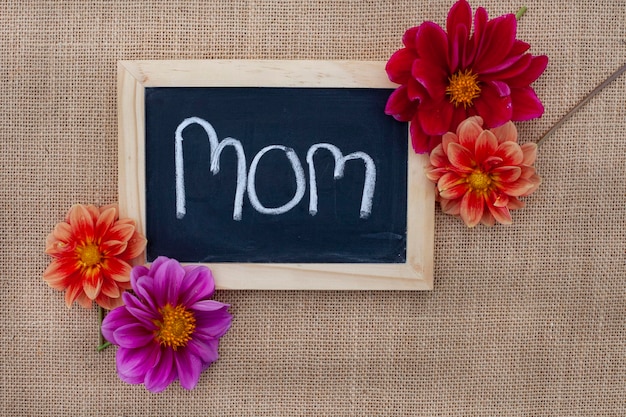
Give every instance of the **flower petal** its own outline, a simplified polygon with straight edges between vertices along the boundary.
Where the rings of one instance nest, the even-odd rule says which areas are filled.
[[[481,90],[480,97],[474,100],[474,105],[478,114],[483,118],[486,126],[490,128],[499,126],[511,120],[512,110],[511,95],[503,95],[510,91],[505,83],[493,81],[483,83]]]
[[[504,207],[497,207],[492,205],[488,205],[489,212],[490,212],[498,223],[505,224],[512,224],[512,218],[509,210],[506,206]]]
[[[120,345],[115,336],[115,331],[119,328],[125,325],[137,322],[136,318],[123,306],[111,310],[105,317],[102,322],[101,331],[106,340],[114,344]]]
[[[124,261],[119,259],[115,257],[106,257],[101,260],[104,275],[116,281],[121,282],[129,282],[131,269],[130,265]]]
[[[448,80],[448,76],[447,71],[431,62],[423,59],[416,59],[413,63],[412,72],[412,76],[421,84],[425,87],[430,97],[435,100],[439,100],[445,97]]]
[[[513,142],[517,142],[518,136],[517,130],[515,126],[512,122],[508,122],[500,126],[490,129],[497,139],[499,143],[507,142],[508,141]]]
[[[534,119],[542,116],[544,112],[544,107],[534,91],[531,87],[526,87],[522,88],[514,88],[511,92],[511,97],[513,109],[511,118],[515,121],[524,121]]]
[[[158,306],[163,307],[167,304],[175,303],[179,298],[179,290],[185,274],[183,267],[175,260],[171,259],[159,266],[154,275],[154,296]]]
[[[71,308],[74,301],[76,301],[80,294],[84,294],[83,290],[82,283],[79,281],[68,285],[65,294],[65,300],[67,308]]]
[[[104,210],[100,209],[100,213],[97,219],[95,226],[95,232],[96,236],[103,237],[114,224],[116,220],[117,216],[117,211],[115,207],[110,207]]]
[[[147,329],[140,323],[134,322],[136,323],[126,324],[114,330],[114,338],[120,347],[129,348],[139,348],[147,345],[155,340],[154,332],[152,332]]]
[[[409,48],[402,48],[394,53],[387,62],[385,69],[391,81],[398,84],[406,84],[411,76],[411,70],[413,61],[419,57],[414,50]]]
[[[71,227],[71,231],[72,235],[75,239],[84,241],[85,242],[92,242],[95,240],[94,229],[94,223],[91,215],[87,208],[80,204],[76,204],[70,209],[69,216],[69,223]]]
[[[190,306],[202,299],[208,298],[212,296],[215,289],[215,283],[211,272],[208,267],[200,266],[192,266],[188,267],[185,267],[185,276],[180,287],[180,291],[179,302],[186,306]]]
[[[122,256],[126,259],[131,260],[140,256],[143,252],[146,246],[147,241],[145,237],[136,231],[133,235],[128,241],[127,247],[125,251]]]
[[[193,310],[207,312],[215,311],[224,308],[228,308],[229,305],[213,300],[202,300],[196,302],[189,307]]]
[[[219,339],[212,339],[204,341],[200,341],[196,339],[193,339],[188,342],[187,349],[201,360],[202,364],[209,364],[216,361],[218,358],[218,349]]]
[[[503,192],[510,196],[517,197],[527,195],[534,186],[536,188],[534,183],[528,180],[520,178],[516,181],[511,183],[499,183],[498,188]]]
[[[431,151],[430,156],[430,163],[432,164],[432,168],[442,168],[448,166],[448,160],[443,150],[443,146],[444,145],[440,144]]]
[[[499,182],[503,182],[508,183],[516,181],[521,177],[522,169],[518,166],[501,166],[503,167],[498,167],[492,170],[491,174],[494,179]]]
[[[530,63],[524,72],[519,74],[518,75],[507,80],[507,83],[513,88],[520,88],[529,86],[533,82],[543,73],[546,68],[548,64],[548,57],[544,55],[539,56],[533,56]]]
[[[448,39],[446,34],[440,26],[433,22],[428,21],[420,24],[416,37],[416,49],[420,58],[433,64],[445,71],[448,71]]]
[[[479,165],[481,164],[494,153],[495,153],[498,147],[498,141],[496,137],[492,132],[488,130],[483,130],[480,134],[476,140],[474,146],[475,146],[474,151],[476,161]]]
[[[143,383],[147,372],[160,360],[160,346],[156,343],[152,343],[140,348],[135,349],[123,348],[119,348],[116,355],[116,361],[117,369],[121,379],[125,382],[133,384]]]
[[[476,73],[487,72],[500,63],[503,57],[507,57],[512,48],[515,41],[517,24],[516,17],[512,14],[500,16],[487,22],[483,38],[479,48],[476,53],[473,70]]]
[[[523,153],[520,146],[516,143],[508,141],[500,144],[494,156],[502,158],[504,165],[516,166],[521,164],[523,161]]]
[[[415,48],[415,41],[419,28],[420,27],[417,26],[407,29],[402,38],[402,43],[408,48]]]
[[[232,316],[227,309],[228,305],[224,305],[224,307],[220,309],[212,311],[201,311],[195,310],[194,316],[196,320],[196,331],[193,337],[218,338],[224,335],[231,325],[232,321]]]
[[[143,304],[139,299],[127,292],[122,294],[122,298],[129,313],[136,318],[136,320],[140,322],[149,330],[158,330],[154,322],[161,319],[161,315],[147,305]]]
[[[422,129],[428,135],[435,135],[439,136],[448,132],[451,124],[454,107],[452,104],[444,100],[435,105],[429,106],[420,106],[418,109],[418,119]]]
[[[483,215],[485,202],[483,196],[473,192],[469,192],[464,195],[462,201],[461,199],[460,215],[462,219],[468,227],[473,227],[477,225],[480,221]]]
[[[451,7],[446,20],[446,29],[449,37],[456,38],[457,32],[463,28],[465,29],[468,34],[472,23],[472,11],[468,2],[464,0],[458,1]]]
[[[535,162],[537,155],[537,147],[536,143],[529,142],[521,145],[521,149],[523,153],[523,159],[522,164],[527,165],[531,165]]]
[[[144,382],[146,389],[154,393],[161,392],[176,379],[177,375],[175,367],[174,356],[173,350],[168,348],[169,349],[162,349],[160,360],[155,365],[155,366],[148,370],[145,377]]]
[[[448,147],[448,158],[453,167],[460,172],[469,173],[476,167],[476,163],[471,152],[466,148],[456,143],[451,143]]]
[[[412,146],[414,150],[417,154],[422,154],[430,152],[431,136],[426,134],[421,127],[418,119],[418,115],[416,113],[414,118],[411,122],[409,128],[411,139]]]
[[[116,241],[127,242],[133,235],[135,228],[133,225],[118,222],[114,225],[113,225],[103,237],[102,241]]]
[[[89,299],[94,300],[100,293],[103,283],[103,279],[102,274],[97,270],[99,269],[94,267],[87,270],[83,279],[83,289],[85,293]],[[87,271],[90,273],[87,276]]]
[[[46,269],[43,274],[43,279],[53,288],[63,290],[68,284],[69,278],[80,270],[76,260],[65,257],[61,258],[53,259]]]
[[[403,85],[394,90],[388,99],[385,109],[385,114],[389,115],[400,121],[410,121],[416,113],[418,102],[414,102],[409,99],[407,93],[407,87]]]
[[[471,117],[467,119],[458,125],[457,131],[458,141],[460,145],[465,147],[468,149],[474,149],[476,140],[483,131],[482,127],[483,119],[479,117]]]
[[[464,178],[460,177],[455,173],[451,172],[442,176],[437,183],[437,187],[439,191],[440,197],[444,199],[454,199],[461,198],[468,190],[467,183]]]
[[[131,269],[130,277],[130,281],[132,286],[132,288],[136,290],[137,282],[137,281],[140,277],[149,276],[149,269],[145,266],[141,265],[137,265]]]
[[[202,364],[199,358],[188,349],[182,349],[174,355],[178,377],[182,387],[188,390],[193,389],[198,383],[202,369]]]
[[[101,243],[100,247],[100,251],[102,252],[104,256],[118,256],[125,251],[127,247],[127,243],[123,241],[112,240],[108,240]]]

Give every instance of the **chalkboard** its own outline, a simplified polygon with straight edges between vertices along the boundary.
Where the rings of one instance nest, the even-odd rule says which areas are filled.
[[[148,240],[146,259],[149,263],[162,254],[185,263],[207,263],[213,270],[219,288],[368,289],[432,289],[432,227],[433,205],[432,185],[422,180],[425,161],[409,150],[408,126],[384,114],[384,106],[394,87],[387,82],[380,63],[347,63],[316,61],[124,61],[119,66],[120,170],[120,211],[137,218]],[[349,79],[350,72],[361,69],[354,79]]]

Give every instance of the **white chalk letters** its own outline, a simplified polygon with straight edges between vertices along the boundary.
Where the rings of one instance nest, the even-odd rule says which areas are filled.
[[[235,194],[233,213],[233,219],[238,221],[242,219],[244,195],[247,190],[249,201],[253,208],[260,213],[271,215],[279,215],[287,212],[300,203],[306,192],[306,179],[303,167],[296,153],[292,148],[282,145],[269,145],[259,151],[252,161],[248,173],[244,148],[239,140],[229,137],[220,141],[212,125],[205,120],[197,117],[189,117],[178,125],[175,134],[175,165],[176,199],[176,218],[181,219],[186,215],[186,207],[183,148],[183,130],[191,124],[198,124],[206,131],[210,146],[210,170],[215,176],[220,170],[220,159],[221,153],[227,146],[231,146],[235,149],[237,157],[237,182]],[[256,190],[256,174],[258,165],[265,154],[271,151],[283,151],[291,165],[295,175],[296,189],[293,198],[282,206],[273,208],[264,206],[259,200]],[[326,150],[332,153],[335,161],[334,179],[343,178],[346,161],[360,159],[365,165],[365,177],[360,210],[360,217],[366,219],[371,213],[376,180],[376,169],[374,161],[368,154],[359,151],[344,156],[337,146],[327,143],[319,143],[311,146],[308,150],[306,157],[309,173],[310,192],[309,205],[309,213],[313,216],[317,214],[318,201],[316,173],[313,157],[318,150]]]

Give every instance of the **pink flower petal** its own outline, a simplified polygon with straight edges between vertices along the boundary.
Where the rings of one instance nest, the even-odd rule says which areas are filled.
[[[102,323],[101,330],[104,337],[110,342],[119,346],[119,343],[115,336],[115,331],[119,328],[130,323],[135,323],[136,321],[135,317],[124,307],[119,307],[109,312],[105,317]]]
[[[433,168],[440,168],[448,166],[448,160],[443,150],[443,145],[441,144],[436,147],[433,150],[430,154],[430,162]]]
[[[464,195],[462,201],[461,199],[460,215],[462,219],[468,227],[473,227],[477,225],[480,221],[483,215],[484,207],[484,198],[480,195],[474,192],[469,192]]]
[[[85,273],[84,277],[82,281],[83,286],[83,290],[89,299],[94,300],[100,293],[103,283],[103,278],[101,274],[97,268],[89,268]]]
[[[161,392],[176,379],[177,375],[174,360],[174,354],[172,349],[163,349],[161,352],[161,358],[152,368],[147,371],[144,382],[146,389],[154,393]]]
[[[183,267],[176,260],[169,260],[160,267],[154,274],[154,295],[159,307],[163,307],[167,304],[175,303],[179,298],[179,290],[185,274]]]
[[[210,298],[213,295],[215,288],[214,280],[211,271],[207,268],[202,266],[185,267],[185,277],[181,284],[179,294],[179,302],[184,305],[190,306],[202,299]]]
[[[121,379],[126,383],[135,384],[139,384],[144,382],[147,372],[155,366],[160,360],[161,354],[161,350],[158,343],[151,343],[143,347],[135,349],[119,348],[116,357],[116,361],[117,369]]]
[[[541,102],[531,87],[526,87],[522,88],[514,88],[511,92],[512,106],[513,104],[512,120],[517,121],[524,121],[534,119],[542,116],[544,112],[544,108]]]
[[[142,347],[152,343],[155,339],[154,333],[149,331],[143,325],[137,322],[125,324],[113,331],[114,339],[120,347],[129,348],[133,348],[133,349]]]
[[[510,196],[517,197],[525,195],[535,186],[531,181],[520,178],[516,181],[511,183],[502,183],[498,184],[498,188],[503,192]]]
[[[200,359],[203,364],[209,364],[216,361],[218,358],[218,347],[219,339],[213,339],[200,341],[195,339],[192,339],[187,346],[190,352],[195,355]]]
[[[182,387],[188,390],[193,389],[198,383],[202,369],[202,364],[199,358],[191,353],[189,349],[183,349],[174,355],[178,377]]]

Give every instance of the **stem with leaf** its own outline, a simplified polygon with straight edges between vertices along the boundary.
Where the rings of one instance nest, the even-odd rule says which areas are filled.
[[[100,306],[98,306],[98,320],[99,328],[98,326],[99,336],[99,342],[97,347],[97,351],[99,352],[111,345],[111,343],[105,340],[101,330],[102,326],[102,324],[105,314],[104,308]]]

